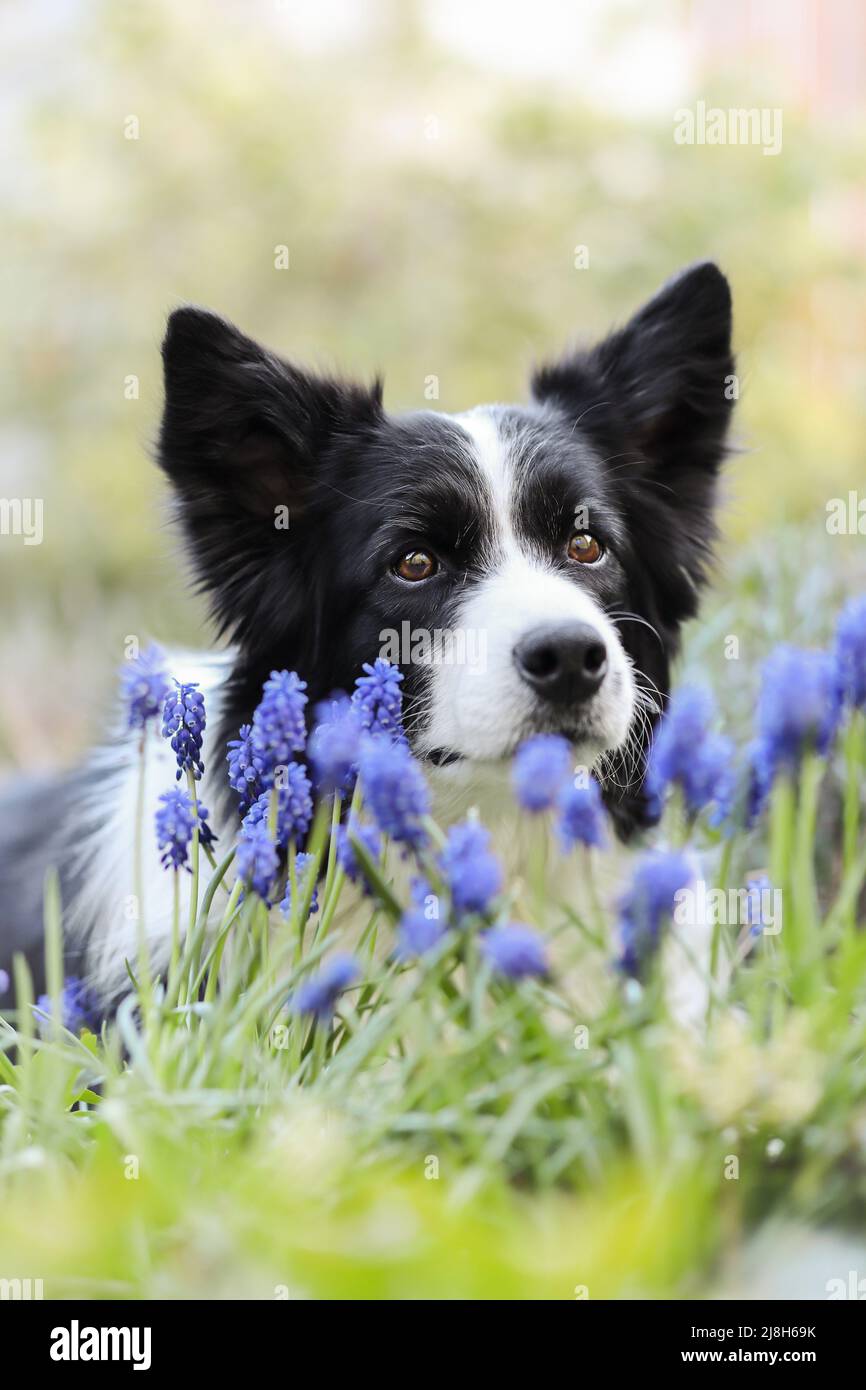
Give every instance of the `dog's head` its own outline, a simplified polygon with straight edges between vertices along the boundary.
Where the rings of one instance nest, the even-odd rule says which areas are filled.
[[[455,768],[505,759],[533,732],[560,731],[575,744],[575,761],[598,766],[623,826],[643,817],[640,787],[648,729],[665,697],[681,622],[694,613],[713,538],[715,485],[732,403],[731,308],[727,281],[713,265],[703,264],[670,281],[627,325],[594,348],[536,372],[530,405],[482,407],[455,418],[427,411],[394,418],[384,411],[380,391],[311,375],[272,355],[212,313],[187,307],[172,314],[164,345],[166,397],[159,460],[174,485],[197,573],[239,654],[233,685],[238,717],[248,717],[264,676],[274,667],[294,667],[307,678],[313,699],[352,685],[363,663],[382,653],[403,668],[406,724],[417,755]]]

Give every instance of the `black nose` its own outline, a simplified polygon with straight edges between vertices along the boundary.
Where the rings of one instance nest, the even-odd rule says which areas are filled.
[[[587,699],[599,689],[607,670],[607,655],[605,646],[598,632],[588,624],[576,623],[562,626],[539,628],[524,637],[514,648],[514,660],[523,679],[540,695],[556,704],[568,704]]]

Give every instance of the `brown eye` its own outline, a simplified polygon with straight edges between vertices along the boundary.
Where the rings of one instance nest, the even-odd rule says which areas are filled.
[[[436,573],[437,563],[433,557],[426,552],[418,550],[410,552],[403,556],[395,568],[395,572],[403,579],[412,582],[426,580]]]
[[[578,533],[571,537],[567,551],[569,559],[585,564],[595,564],[601,559],[604,552],[600,543],[592,536],[587,533]]]

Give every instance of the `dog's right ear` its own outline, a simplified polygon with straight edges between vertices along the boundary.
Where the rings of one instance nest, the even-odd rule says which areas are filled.
[[[174,487],[199,582],[209,593],[221,632],[242,629],[267,601],[268,586],[279,581],[285,595],[289,534],[294,542],[303,530],[303,518],[317,497],[317,469],[330,440],[372,426],[382,415],[381,385],[365,388],[306,373],[267,351],[219,316],[195,307],[183,307],[170,316],[163,345],[165,403],[158,449],[159,462]]]

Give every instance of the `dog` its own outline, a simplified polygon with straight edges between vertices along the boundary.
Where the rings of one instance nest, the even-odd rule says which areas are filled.
[[[183,306],[170,315],[163,347],[165,402],[158,451],[198,583],[209,599],[222,650],[209,657],[178,660],[172,673],[201,685],[208,713],[202,798],[223,834],[237,815],[225,796],[225,744],[249,719],[271,670],[293,668],[307,681],[311,706],[337,689],[350,689],[363,664],[380,653],[387,633],[475,635],[474,660],[403,660],[405,725],[412,749],[446,789],[466,794],[507,763],[523,739],[539,732],[563,733],[573,745],[575,762],[595,769],[619,833],[625,838],[654,819],[643,784],[648,741],[665,702],[682,624],[695,614],[714,548],[717,485],[735,393],[730,286],[715,264],[703,263],[682,271],[610,337],[534,372],[529,404],[482,406],[459,415],[422,411],[393,417],[383,407],[381,382],[366,386],[309,373],[281,359],[208,310]],[[43,886],[47,869],[57,867],[64,909],[67,971],[87,977],[107,1006],[127,989],[126,959],[135,959],[136,911],[129,908],[138,774],[138,740],[123,732],[73,774],[11,786],[0,799],[0,967],[21,949],[41,986]],[[157,969],[165,963],[170,939],[171,888],[152,843],[145,859],[143,911]],[[152,826],[158,794],[174,784],[174,758],[164,742],[149,752],[145,792],[146,826]]]

